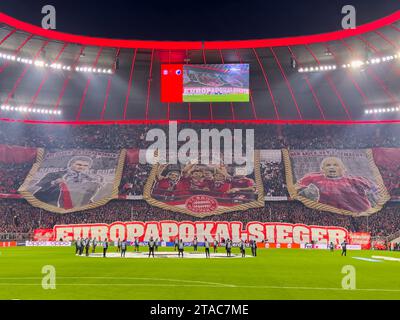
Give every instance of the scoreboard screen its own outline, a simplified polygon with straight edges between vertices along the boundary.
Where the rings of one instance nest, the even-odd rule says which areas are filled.
[[[207,64],[199,65],[165,64],[161,66],[161,101],[169,103],[194,102],[249,102],[249,64]]]

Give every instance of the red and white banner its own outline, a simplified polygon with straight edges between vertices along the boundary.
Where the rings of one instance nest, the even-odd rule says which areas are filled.
[[[354,233],[350,232],[349,235],[349,243],[352,245],[361,245],[362,249],[370,249],[371,247],[371,234],[369,233],[364,233],[360,232]]]
[[[36,241],[49,241],[53,240],[53,229],[36,229],[34,232],[33,240]]]
[[[0,242],[0,247],[14,247],[18,244],[14,241],[4,241]]]
[[[0,145],[0,163],[9,164],[16,164],[27,163],[31,162],[33,164],[36,158],[37,153],[37,149],[35,148],[29,148],[18,146]]]
[[[375,250],[386,250],[388,246],[387,247],[387,243],[383,240],[375,240],[371,242],[371,247]]]
[[[219,241],[230,238],[233,242],[239,242],[242,240],[254,240],[258,242],[267,242],[271,244],[279,243],[282,246],[297,244],[314,242],[315,243],[326,244],[332,242],[337,245],[348,239],[348,231],[342,227],[310,226],[300,224],[249,222],[244,229],[242,222],[221,222],[203,221],[193,222],[185,221],[181,222],[173,221],[153,221],[149,222],[115,222],[111,224],[91,224],[69,225],[58,225],[54,227],[54,235],[55,239],[63,239],[63,241],[71,241],[81,238],[95,238],[102,241],[106,238],[110,241],[117,241],[118,239],[132,241],[136,238],[140,241],[146,241],[151,237],[168,242],[172,241],[177,237],[185,242],[191,242],[197,235],[198,242],[202,242],[206,239],[211,242],[215,239]]]
[[[326,250],[331,248],[326,244],[314,244],[309,243],[305,244],[301,244],[300,247],[302,249],[313,249]],[[353,244],[349,244],[346,246],[347,250],[362,250],[362,249],[361,245]],[[342,249],[341,245],[337,245],[337,244],[333,247],[336,249]]]
[[[0,193],[0,198],[5,199],[20,199],[23,197],[19,194]]]
[[[26,241],[25,244],[25,246],[30,247],[62,247],[71,246],[71,242],[63,241]]]
[[[284,244],[278,243],[266,243],[263,245],[258,245],[259,248],[264,248],[262,247],[269,249],[273,249],[271,248],[278,249],[298,249],[300,248],[300,244],[296,243],[289,244],[285,243]]]

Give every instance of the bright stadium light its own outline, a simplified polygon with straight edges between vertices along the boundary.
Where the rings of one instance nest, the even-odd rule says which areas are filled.
[[[335,65],[318,65],[316,66],[312,66],[304,67],[298,69],[298,72],[302,73],[306,72],[316,72],[327,71],[336,70],[337,68],[337,66]]]
[[[366,115],[367,114],[372,114],[387,113],[391,113],[398,112],[400,111],[400,107],[390,107],[386,108],[382,108],[368,109],[364,111]]]
[[[0,52],[0,59],[2,59],[19,63],[32,65],[39,68],[50,68],[54,70],[60,70],[69,71],[74,70],[78,72],[86,72],[104,74],[113,74],[113,69],[98,68],[98,69],[91,67],[84,66],[79,66],[73,67],[69,65],[65,65],[61,63],[47,63],[41,60],[33,60],[25,57],[21,57],[13,55],[8,53],[4,53]]]
[[[59,110],[54,110],[43,108],[30,108],[26,106],[15,106],[5,105],[1,105],[0,108],[1,110],[6,111],[13,111],[23,113],[33,113],[48,114],[61,115],[61,111]]]
[[[363,64],[364,66],[364,62],[360,60],[356,60],[351,62],[351,67],[354,68],[358,68],[362,66]]]
[[[45,65],[44,61],[37,60],[34,62],[35,66],[40,67],[45,67]]]

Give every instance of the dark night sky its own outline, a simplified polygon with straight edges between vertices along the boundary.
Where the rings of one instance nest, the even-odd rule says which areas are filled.
[[[135,1],[103,1],[87,0],[83,1],[69,0],[58,1],[50,0],[41,1],[13,0],[0,0],[0,11],[17,18],[37,25],[41,25],[41,7],[47,4],[55,5],[57,12],[57,30],[71,33],[115,38],[157,40],[220,40],[261,38],[304,35],[339,30],[341,26],[341,8],[348,3],[355,6],[357,10],[357,25],[380,18],[400,9],[400,0],[304,0],[292,1],[278,0],[274,1],[266,0],[228,1],[224,0],[162,1],[147,0]]]

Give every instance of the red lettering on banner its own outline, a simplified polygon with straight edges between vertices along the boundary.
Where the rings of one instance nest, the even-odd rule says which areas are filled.
[[[287,247],[288,243],[293,249],[295,244],[309,243],[313,241],[317,244],[327,244],[331,242],[337,245],[350,238],[347,230],[341,227],[323,226],[308,226],[301,224],[275,223],[263,223],[255,221],[249,222],[244,229],[242,223],[237,221],[233,222],[220,221],[216,222],[206,221],[199,221],[195,222],[185,221],[181,222],[164,220],[166,221],[136,222],[115,222],[109,225],[105,224],[58,225],[54,227],[53,232],[55,239],[59,240],[60,238],[64,241],[72,241],[83,235],[89,234],[99,240],[104,240],[105,236],[111,241],[117,241],[118,239],[132,241],[137,238],[141,241],[148,240],[151,236],[155,239],[163,240],[167,242],[172,242],[176,236],[186,242],[191,242],[196,235],[199,242],[203,242],[206,237],[208,241],[219,240],[230,238],[235,242],[239,242],[243,235],[244,240],[256,240],[258,243],[264,241],[271,244],[279,243],[283,247]],[[357,234],[353,234],[353,239],[358,239],[362,237]],[[367,241],[366,235],[363,239]]]
[[[145,223],[141,222],[127,222],[129,223],[125,223],[126,227],[126,236],[128,241],[134,241],[136,237],[138,240],[139,241],[143,241],[144,232],[145,228]]]
[[[179,230],[178,223],[175,221],[163,221],[161,222],[160,223],[161,227],[162,239],[167,242],[171,242],[172,241],[178,236]]]

